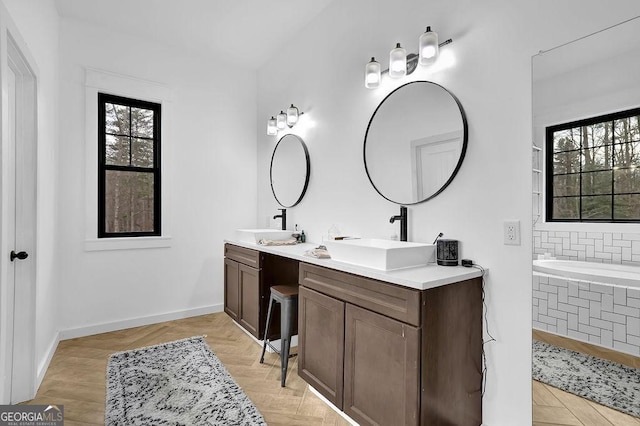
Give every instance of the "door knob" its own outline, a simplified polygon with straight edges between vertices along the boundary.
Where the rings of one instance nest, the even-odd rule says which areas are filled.
[[[10,260],[13,262],[16,258],[20,260],[23,260],[27,258],[28,257],[28,253],[24,251],[23,251],[16,253],[12,250],[10,254]]]

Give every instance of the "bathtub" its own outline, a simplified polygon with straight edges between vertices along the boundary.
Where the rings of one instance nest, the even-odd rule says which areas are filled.
[[[615,264],[596,263],[576,261],[560,260],[533,260],[533,271],[542,273],[585,281],[619,285],[640,288],[640,266],[634,266]]]
[[[636,356],[640,356],[640,267],[616,264],[609,264],[562,260],[533,260],[533,328]]]

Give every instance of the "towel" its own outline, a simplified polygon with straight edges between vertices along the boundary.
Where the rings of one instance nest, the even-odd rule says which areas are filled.
[[[271,246],[294,245],[298,243],[297,242],[296,239],[291,238],[293,239],[283,240],[275,240],[261,239],[259,242],[260,245]]]
[[[331,258],[331,257],[329,253],[326,249],[317,248],[315,249],[309,250],[305,252],[305,255],[308,256],[321,259],[327,259]]]

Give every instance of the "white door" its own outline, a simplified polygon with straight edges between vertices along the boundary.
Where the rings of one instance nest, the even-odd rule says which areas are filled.
[[[431,196],[444,185],[454,171],[458,161],[462,145],[462,139],[461,132],[453,132],[444,134],[432,136],[413,141],[411,143],[413,194],[416,200],[422,200]]]
[[[1,375],[2,382],[1,403],[17,403],[33,398],[35,391],[35,275],[36,193],[36,79],[28,64],[11,38],[7,42],[6,66],[2,70],[4,75],[3,88],[7,96],[2,109],[7,110],[2,123],[6,130],[2,153],[2,177],[4,181],[2,186],[2,258],[0,265],[2,272],[2,289],[0,293],[2,312],[0,316],[0,339]]]
[[[2,381],[3,385],[3,394],[2,403],[10,403],[13,365],[14,305],[14,297],[15,269],[7,257],[15,246],[15,98],[16,76],[12,69],[7,69],[7,94],[8,106],[7,111],[8,119],[6,123],[7,134],[9,143],[4,146],[3,157],[3,166],[7,172],[2,174],[7,183],[3,187],[3,202],[6,208],[3,209],[3,214],[6,221],[4,227],[2,269],[6,271],[4,275],[2,308],[3,333],[1,337],[2,355],[4,359]]]

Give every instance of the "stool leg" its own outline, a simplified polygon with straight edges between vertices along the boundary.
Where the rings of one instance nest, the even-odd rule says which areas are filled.
[[[269,331],[272,315],[272,309],[274,301],[274,297],[270,297],[268,311],[264,336],[263,342],[263,346],[260,361],[261,364],[264,363],[264,357],[267,345],[267,342]]]
[[[293,313],[293,299],[289,298],[282,303],[281,318],[281,367],[282,371],[281,378],[281,387],[285,387],[286,376],[291,342],[292,323]]]

